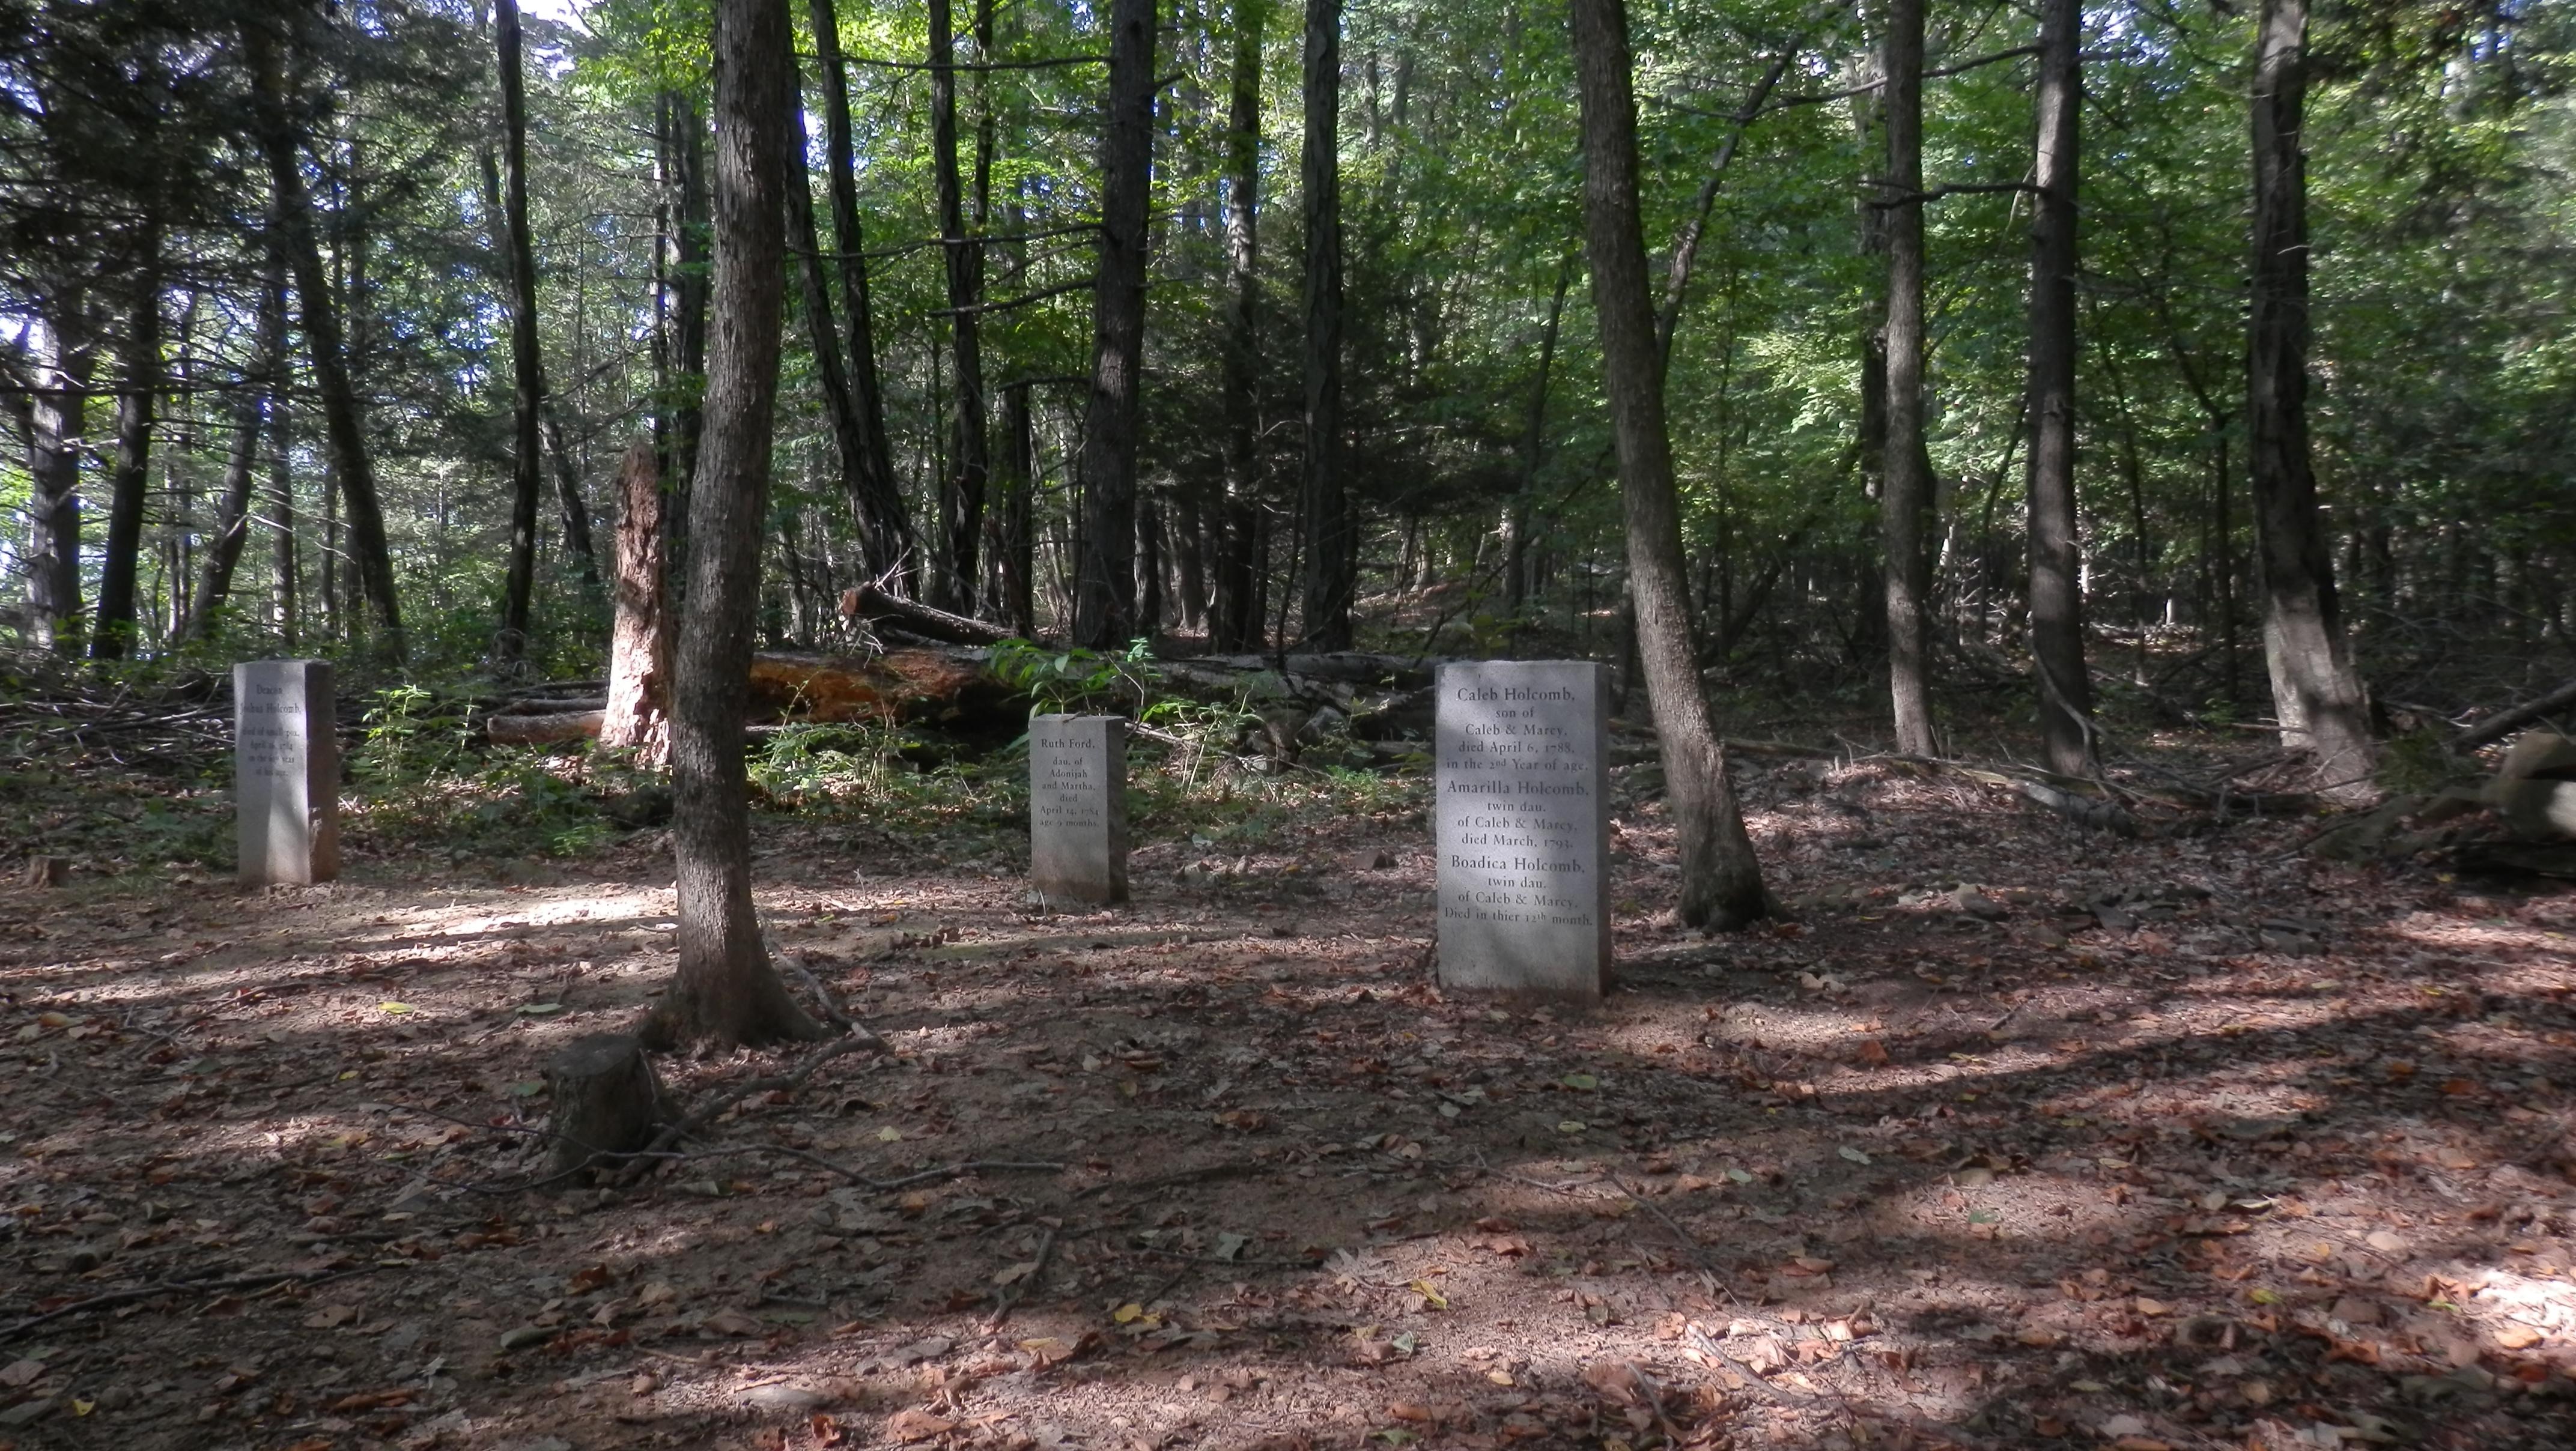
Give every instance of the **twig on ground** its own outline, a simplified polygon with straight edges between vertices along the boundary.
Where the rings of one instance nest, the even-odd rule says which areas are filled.
[[[18,1321],[0,1329],[0,1343],[4,1343],[48,1323],[83,1312],[168,1295],[213,1293],[249,1289],[261,1289],[290,1284],[313,1285],[393,1267],[380,1262],[341,1269],[305,1272],[281,1272],[214,1280],[165,1282],[98,1294]]]
[[[1060,1234],[1060,1226],[1049,1225],[1034,1257],[1034,1266],[1025,1276],[997,1291],[995,1310],[984,1327],[987,1334],[998,1331],[1008,1320],[1017,1304],[1029,1294],[1043,1277]]]

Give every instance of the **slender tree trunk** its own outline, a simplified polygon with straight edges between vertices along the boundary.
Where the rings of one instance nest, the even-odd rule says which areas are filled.
[[[558,501],[567,549],[579,563],[584,587],[594,595],[602,585],[591,518],[581,487],[579,469],[568,444],[561,418],[550,393],[545,402],[544,418],[549,450],[554,461]]]
[[[2095,768],[2089,677],[2086,662],[2075,470],[2076,299],[2080,89],[2079,64],[2081,0],[2042,0],[2037,86],[2036,206],[2032,235],[2027,416],[2032,431],[2027,473],[2030,639],[2043,742],[2051,769],[2081,775]]]
[[[687,597],[675,649],[672,730],[678,918],[676,979],[660,1013],[660,1037],[731,1045],[820,1036],[820,1028],[791,1000],[767,956],[752,894],[743,710],[757,623],[781,340],[785,267],[785,194],[791,168],[794,68],[786,9],[781,0],[717,0],[714,40],[716,131],[714,317],[700,475],[691,493]]]
[[[939,490],[944,558],[933,579],[936,602],[953,613],[972,614],[977,580],[977,556],[990,471],[987,414],[977,310],[982,300],[984,273],[982,242],[967,235],[958,149],[953,19],[949,0],[928,0],[934,179],[945,265],[951,343],[950,440],[948,467]]]
[[[1228,97],[1225,223],[1226,265],[1225,428],[1223,499],[1215,530],[1218,540],[1210,646],[1217,651],[1256,651],[1261,645],[1261,615],[1254,578],[1261,526],[1258,454],[1258,197],[1263,33],[1272,0],[1235,0],[1233,50]]]
[[[672,282],[672,345],[673,387],[680,396],[673,411],[676,494],[685,501],[698,474],[698,458],[704,426],[703,383],[707,368],[712,267],[709,254],[710,204],[706,176],[706,127],[694,101],[684,91],[668,93],[667,110],[674,222],[670,235],[672,254],[667,272]],[[684,536],[688,525],[685,509],[674,509],[666,522]]]
[[[147,213],[138,243],[139,261],[131,282],[134,289],[121,364],[122,386],[116,413],[116,454],[111,476],[111,502],[96,621],[90,643],[92,659],[125,659],[136,645],[138,572],[149,485],[149,448],[156,404],[162,384],[162,230],[158,217]]]
[[[257,359],[241,380],[216,527],[203,552],[203,570],[184,635],[202,641],[216,638],[239,559],[249,535],[260,442],[273,414],[284,411],[288,364],[287,343],[286,264],[282,240],[272,228],[267,238],[267,264],[257,323]]]
[[[864,560],[871,576],[889,589],[901,589],[915,552],[914,536],[894,468],[873,339],[872,304],[856,190],[854,148],[846,62],[841,48],[834,0],[810,0],[809,9],[823,91],[824,155],[847,336],[846,372],[856,423],[856,458],[844,460]]]
[[[1922,191],[1924,0],[1889,0],[1883,66],[1887,172],[1877,204],[1885,211],[1884,428],[1880,503],[1890,695],[1897,750],[1921,756],[1936,753],[1929,685],[1931,563],[1927,543],[1933,489],[1924,434],[1924,227]]]
[[[2346,789],[2365,786],[2372,759],[2366,697],[2345,637],[2312,468],[2305,412],[2308,323],[2308,263],[2303,142],[2306,0],[2263,0],[2259,14],[2251,125],[2254,180],[2254,238],[2248,342],[2248,436],[2267,656],[2282,744],[2311,754],[2322,781]]]
[[[272,619],[283,649],[292,654],[298,647],[301,620],[299,529],[292,464],[294,418],[292,408],[282,405],[273,410],[271,418],[272,439],[268,498],[272,549]]]
[[[301,168],[298,139],[288,119],[286,81],[273,47],[255,39],[257,71],[268,115],[264,119],[262,144],[296,287],[302,324],[323,409],[332,467],[346,499],[351,545],[362,590],[375,615],[384,654],[398,662],[406,652],[388,537],[366,438],[360,403],[351,380],[339,319],[315,237],[310,199]]]
[[[95,358],[90,332],[88,297],[79,286],[62,287],[49,297],[29,424],[29,453],[31,538],[26,563],[34,643],[64,655],[77,655],[81,644],[80,465]]]
[[[998,576],[997,613],[1018,638],[1034,639],[1034,545],[1035,444],[1028,383],[1017,383],[1004,388],[1001,427],[1003,447],[995,477],[998,485],[994,553]]]
[[[1306,0],[1303,55],[1304,131],[1301,171],[1304,209],[1304,418],[1303,523],[1307,543],[1302,622],[1307,643],[1319,650],[1349,650],[1353,640],[1351,615],[1356,584],[1355,530],[1342,465],[1342,247],[1338,162],[1341,0]]]
[[[513,365],[513,448],[511,528],[501,633],[495,643],[495,655],[504,662],[522,659],[528,647],[532,618],[538,520],[543,490],[541,412],[546,393],[539,342],[535,278],[526,171],[526,123],[520,14],[516,0],[495,0],[495,38],[502,113],[503,203],[498,251],[509,292]]]
[[[1623,0],[1572,0],[1573,32],[1585,160],[1584,197],[1587,244],[1623,498],[1628,561],[1641,670],[1647,686],[1682,860],[1681,917],[1689,925],[1731,929],[1767,915],[1769,900],[1729,779],[1728,764],[1696,664],[1676,486],[1663,400],[1663,374],[1639,210],[1636,120],[1626,16]]]
[[[1074,608],[1074,643],[1097,650],[1122,649],[1135,632],[1134,573],[1139,386],[1142,355],[1155,92],[1154,59],[1156,0],[1111,0],[1107,120],[1103,146],[1101,232],[1097,269],[1092,378],[1083,431],[1081,474],[1083,523]]]
[[[1523,437],[1521,482],[1506,516],[1504,587],[1506,610],[1517,619],[1526,606],[1529,594],[1529,559],[1533,509],[1544,451],[1546,411],[1562,316],[1577,257],[1569,251],[1560,262],[1544,329]]]

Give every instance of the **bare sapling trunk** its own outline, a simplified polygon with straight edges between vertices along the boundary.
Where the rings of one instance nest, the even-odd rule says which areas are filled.
[[[2027,413],[2032,431],[2027,474],[2030,627],[2033,665],[2044,745],[2051,769],[2070,775],[2089,774],[2097,765],[2084,635],[2079,526],[2075,482],[2076,291],[2080,89],[2079,72],[2080,0],[2043,0],[2038,66],[2035,216],[2030,287]]]
[[[1217,542],[1209,645],[1220,652],[1258,650],[1262,628],[1254,576],[1261,523],[1258,468],[1258,202],[1263,30],[1272,0],[1236,0],[1234,46],[1228,92],[1225,222],[1226,260],[1226,346],[1223,360],[1226,409],[1223,496],[1212,530]]]
[[[179,634],[188,640],[212,640],[218,633],[240,556],[249,536],[259,445],[272,411],[280,406],[285,378],[285,284],[283,252],[272,232],[257,324],[258,353],[251,372],[244,374],[233,412],[232,431],[215,527],[203,550],[201,579],[193,595],[190,613]]]
[[[733,1045],[822,1037],[823,1029],[794,1003],[768,958],[752,893],[744,717],[757,621],[783,315],[785,192],[792,153],[793,61],[784,6],[775,0],[718,0],[714,49],[716,131],[712,321],[699,469],[689,500],[688,603],[675,648],[672,735],[678,968],[653,1030],[657,1039]]]
[[[2366,696],[2345,636],[2312,466],[2305,409],[2309,290],[2303,142],[2306,0],[2264,0],[2260,12],[2252,106],[2254,241],[2248,332],[2248,441],[2264,615],[2264,642],[2283,747],[2309,753],[2323,786],[2347,795],[2365,791],[2373,757]]]
[[[620,471],[621,514],[615,532],[611,595],[612,633],[607,704],[599,738],[604,746],[631,751],[640,762],[657,766],[668,761],[672,629],[665,585],[665,494],[657,453],[649,440],[640,440],[629,448]]]
[[[951,371],[948,471],[939,488],[943,558],[934,579],[938,604],[958,614],[974,613],[980,538],[990,474],[987,408],[981,356],[979,315],[985,267],[982,240],[968,236],[958,155],[956,75],[952,10],[948,0],[928,0],[933,156],[950,325]]]
[[[1715,930],[1739,927],[1768,915],[1771,905],[1731,784],[1723,741],[1718,737],[1696,662],[1676,486],[1663,399],[1663,374],[1639,210],[1635,104],[1623,0],[1574,0],[1572,10],[1585,164],[1584,199],[1587,244],[1621,486],[1639,660],[1656,729],[1682,864],[1681,920]]]
[[[1924,435],[1924,230],[1922,187],[1924,13],[1922,0],[1889,0],[1883,65],[1887,172],[1874,205],[1885,210],[1886,291],[1883,338],[1885,364],[1884,433],[1880,506],[1892,719],[1898,751],[1915,755],[1936,754],[1929,685],[1931,563],[1927,540],[1932,484]]]

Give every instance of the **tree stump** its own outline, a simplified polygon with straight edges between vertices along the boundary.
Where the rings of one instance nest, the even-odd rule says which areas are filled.
[[[71,863],[67,858],[39,855],[28,858],[24,878],[25,885],[30,888],[41,889],[59,888],[65,885],[68,880]]]
[[[617,1034],[594,1034],[576,1040],[550,1061],[546,1070],[554,1104],[552,1126],[556,1142],[552,1172],[562,1176],[598,1162],[603,1156],[631,1153],[647,1147],[663,1117],[659,1084],[637,1038]]]

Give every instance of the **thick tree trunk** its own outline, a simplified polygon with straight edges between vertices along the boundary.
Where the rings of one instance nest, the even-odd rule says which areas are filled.
[[[1301,166],[1304,219],[1304,459],[1302,496],[1306,559],[1303,586],[1304,640],[1315,650],[1346,650],[1353,644],[1351,614],[1356,582],[1356,541],[1341,455],[1343,289],[1338,158],[1341,0],[1306,0],[1303,52],[1304,130]]]
[[[1880,503],[1891,710],[1897,748],[1910,755],[1936,754],[1929,688],[1930,651],[1928,518],[1933,493],[1924,433],[1924,228],[1922,190],[1924,0],[1889,0],[1883,64],[1887,172],[1876,204],[1884,210],[1886,285],[1883,339],[1885,376],[1883,457]]]
[[[2037,86],[2036,199],[2030,287],[2027,415],[2032,431],[2027,476],[2030,631],[2039,714],[2048,765],[2062,774],[2079,775],[2096,768],[2085,648],[2075,473],[2076,298],[2080,88],[2079,72],[2080,0],[2043,0]]]
[[[669,759],[672,620],[667,605],[664,514],[667,502],[658,458],[650,440],[640,440],[628,450],[620,470],[621,513],[615,533],[609,685],[600,739],[604,745],[632,751],[647,764],[661,764]]]
[[[1638,647],[1682,858],[1681,919],[1694,926],[1732,928],[1765,916],[1769,901],[1729,778],[1727,760],[1696,665],[1676,487],[1664,407],[1662,370],[1639,211],[1636,121],[1625,10],[1622,0],[1572,0],[1573,26],[1585,164],[1584,201],[1588,250],[1623,497],[1630,584],[1636,611]]]
[[[497,0],[494,25],[502,121],[503,201],[498,251],[507,285],[513,365],[513,450],[511,523],[502,624],[493,654],[504,662],[524,657],[531,629],[538,518],[543,489],[541,419],[545,388],[539,340],[532,238],[529,220],[526,168],[526,110],[522,65],[522,31],[517,0]]]
[[[809,9],[823,90],[824,154],[847,335],[846,375],[855,412],[856,458],[844,460],[866,568],[887,587],[901,589],[915,549],[909,516],[895,478],[873,340],[872,301],[856,192],[854,148],[846,64],[840,45],[834,0],[810,0]]]
[[[1123,649],[1136,630],[1134,597],[1135,494],[1155,91],[1153,52],[1156,25],[1155,0],[1111,0],[1107,120],[1103,147],[1101,229],[1096,282],[1092,379],[1083,430],[1081,469],[1083,525],[1074,600],[1074,643],[1098,650]]]
[[[742,718],[757,620],[783,309],[785,192],[792,158],[793,60],[785,8],[778,0],[718,0],[714,42],[716,129],[714,317],[699,476],[691,493],[687,605],[675,648],[673,731],[678,969],[659,1024],[668,1038],[732,1045],[821,1036],[821,1030],[790,998],[767,957],[752,896],[749,807]]]
[[[2248,342],[2248,420],[2249,460],[2265,608],[2264,639],[2283,747],[2309,752],[2323,781],[2346,789],[2365,784],[2372,760],[2366,697],[2345,638],[2311,463],[2305,409],[2308,324],[2308,263],[2303,142],[2306,0],[2263,0],[2258,25],[2251,126],[2254,180],[2254,240]]]
[[[987,414],[977,310],[982,300],[985,267],[981,240],[968,237],[958,153],[953,17],[949,0],[928,0],[934,180],[944,258],[951,340],[950,439],[948,469],[939,486],[943,557],[934,577],[937,604],[959,614],[974,613],[978,551],[990,471]]]
[[[249,536],[259,447],[272,413],[283,408],[286,377],[286,287],[283,249],[273,231],[268,240],[268,265],[257,324],[257,359],[241,380],[215,529],[202,550],[202,573],[182,635],[192,640],[211,640],[217,636],[240,556]]]
[[[136,600],[143,527],[149,489],[149,446],[161,380],[162,233],[157,217],[146,217],[138,246],[142,257],[131,282],[135,289],[123,346],[121,390],[116,413],[116,454],[111,476],[111,500],[96,620],[90,642],[92,659],[125,659],[135,645],[138,618]]]
[[[95,362],[86,295],[78,286],[65,286],[50,297],[30,414],[29,453],[31,538],[26,561],[31,622],[36,645],[66,655],[77,654],[80,646],[80,460]]]
[[[1272,0],[1235,0],[1233,50],[1228,96],[1225,222],[1226,265],[1225,426],[1223,497],[1212,532],[1217,540],[1210,639],[1211,649],[1244,651],[1260,649],[1262,625],[1255,580],[1261,528],[1259,467],[1257,454],[1259,347],[1258,320],[1258,203],[1263,33]]]
[[[365,434],[361,406],[350,377],[340,322],[316,240],[311,206],[300,165],[299,142],[287,114],[286,83],[274,48],[255,40],[257,68],[265,108],[262,145],[296,288],[303,328],[322,405],[332,467],[345,498],[359,582],[379,628],[383,653],[398,662],[406,652],[388,536]]]

